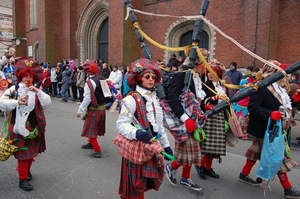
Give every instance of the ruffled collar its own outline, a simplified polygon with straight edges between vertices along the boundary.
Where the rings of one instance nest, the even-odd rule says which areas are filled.
[[[28,95],[28,101],[27,105],[22,105],[20,106],[20,110],[24,112],[31,112],[35,107],[35,92],[31,91],[29,91],[27,86],[22,82],[20,82],[18,86],[18,98],[22,97],[26,95]]]
[[[146,105],[145,103],[146,109],[146,116],[148,120],[151,124],[153,128],[153,131],[158,133],[164,131],[163,122],[163,112],[161,107],[157,96],[155,91],[152,92],[143,88],[139,86],[136,86],[136,91],[140,93],[146,100]]]

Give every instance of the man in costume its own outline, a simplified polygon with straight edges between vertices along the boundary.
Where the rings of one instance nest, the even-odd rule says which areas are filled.
[[[130,141],[139,140],[139,142],[135,142],[136,146],[140,144],[145,145],[153,145],[158,144],[161,149],[161,145],[165,152],[171,155],[173,155],[172,149],[170,147],[169,141],[165,132],[163,124],[163,112],[158,98],[156,95],[155,84],[160,82],[161,76],[161,71],[157,64],[149,59],[141,58],[132,63],[127,79],[129,85],[133,92],[131,92],[123,99],[120,114],[117,120],[116,125],[119,134],[125,137]],[[137,164],[122,156],[121,171],[121,176],[119,189],[119,193],[122,199],[144,199],[144,192],[153,189],[158,190],[163,180],[163,164],[162,157],[159,155],[155,154],[141,164]],[[152,143],[151,138],[158,135],[162,136],[156,141],[161,143]],[[137,150],[135,154],[141,152],[143,156],[146,156],[142,150]],[[132,124],[139,123],[141,130]],[[135,121],[134,118],[138,118]]]
[[[82,114],[86,111],[85,119],[83,129],[81,136],[88,138],[88,143],[80,147],[83,149],[93,149],[93,152],[90,152],[89,155],[96,158],[101,158],[102,154],[101,153],[101,148],[96,137],[100,136],[104,136],[105,132],[106,111],[105,106],[104,97],[102,89],[100,82],[101,79],[105,79],[99,76],[98,66],[93,61],[89,61],[83,65],[84,71],[87,73],[88,77],[84,87],[84,98],[78,109],[77,113],[77,117],[80,118]]]
[[[51,100],[50,96],[34,86],[32,86],[40,81],[40,75],[42,74],[42,70],[36,61],[27,59],[22,59],[16,61],[15,72],[18,80],[18,84],[7,89],[0,99],[0,109],[3,111],[11,111],[8,121],[8,130],[11,140],[16,140],[13,144],[17,146],[20,150],[14,153],[14,155],[18,162],[17,170],[19,175],[19,187],[26,191],[31,191],[34,187],[28,182],[32,180],[32,175],[30,170],[35,157],[46,150],[45,132],[46,122],[44,113],[44,109],[51,104]]]
[[[177,72],[170,78],[168,98],[168,102],[170,107],[172,111],[175,115],[174,119],[179,121],[178,132],[178,136],[174,136],[176,134],[174,129],[169,128],[168,130],[172,133],[175,139],[175,146],[174,153],[176,160],[166,165],[167,177],[171,184],[175,186],[177,185],[176,174],[176,170],[181,166],[183,166],[180,184],[185,187],[198,191],[202,190],[202,188],[193,182],[190,177],[191,168],[192,164],[199,164],[201,160],[200,142],[193,138],[193,132],[197,129],[198,125],[196,121],[198,119],[199,123],[200,118],[193,118],[186,113],[186,108],[184,108],[180,99],[184,88],[185,72]],[[192,79],[191,77],[186,88],[191,91],[187,93],[196,99],[191,103],[194,104],[199,108],[200,104],[198,102],[204,99],[205,95],[201,88],[201,81],[199,75],[203,73],[204,66],[202,62],[198,60],[196,60]],[[209,53],[206,49],[201,49],[203,56],[208,57]],[[183,64],[185,67],[188,63],[189,57],[188,59],[187,57]],[[198,100],[197,102],[196,97]]]
[[[260,157],[263,145],[263,141],[269,118],[273,120],[278,120],[283,119],[283,128],[285,130],[289,129],[291,124],[291,111],[292,109],[290,97],[284,88],[282,88],[281,83],[283,83],[284,79],[278,81],[273,83],[269,86],[265,88],[261,88],[252,95],[251,95],[248,107],[249,115],[249,120],[248,133],[254,137],[252,144],[249,148],[245,155],[247,159],[245,164],[239,176],[239,181],[254,186],[260,186],[260,184],[252,179],[249,175],[252,169],[256,162]],[[286,198],[300,198],[300,191],[294,188],[288,178],[287,172],[299,165],[285,153],[285,156],[281,167],[277,174],[281,184],[284,189],[284,194]],[[268,77],[278,71],[275,68],[265,65],[262,70],[264,78]],[[274,64],[278,66],[282,66],[278,61],[273,61]],[[283,106],[284,108],[283,112],[279,111],[279,106]],[[285,117],[283,118],[283,114]]]

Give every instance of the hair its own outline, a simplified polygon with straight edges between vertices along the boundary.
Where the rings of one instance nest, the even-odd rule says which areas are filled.
[[[246,69],[250,70],[252,73],[253,69],[253,66],[248,66]]]
[[[16,74],[18,82],[21,82],[23,77],[25,77],[29,76],[33,77],[33,84],[38,82],[38,78],[34,70],[30,67],[27,67],[22,69]]]
[[[235,62],[231,62],[230,65],[233,65],[236,69],[237,67],[237,63]]]

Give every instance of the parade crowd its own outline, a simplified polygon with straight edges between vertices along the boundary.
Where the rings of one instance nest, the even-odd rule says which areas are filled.
[[[248,86],[252,86],[277,72],[279,70],[265,64],[262,68],[251,66],[247,67],[244,74],[239,71],[237,63],[233,61],[226,66],[216,59],[208,60],[209,69],[198,57],[195,62],[193,69],[187,70],[189,57],[184,58],[173,53],[167,64],[159,60],[155,61],[144,58],[133,61],[131,65],[125,66],[110,65],[102,59],[96,60],[86,60],[83,65],[79,65],[73,60],[63,60],[54,65],[46,62],[38,62],[28,58],[14,59],[12,55],[7,57],[7,62],[2,64],[0,73],[1,79],[7,80],[7,86],[0,85],[3,92],[0,102],[0,109],[5,115],[8,126],[9,139],[20,149],[13,154],[17,160],[17,168],[20,188],[26,191],[33,191],[33,186],[30,182],[34,177],[30,170],[36,156],[46,150],[45,130],[46,124],[44,110],[51,105],[51,98],[60,98],[62,103],[67,103],[71,100],[79,105],[76,117],[85,119],[81,136],[87,139],[87,143],[83,144],[80,148],[93,150],[88,154],[93,158],[102,158],[101,147],[96,138],[105,135],[106,111],[113,107],[115,102],[119,114],[116,124],[117,135],[112,142],[120,148],[122,158],[120,172],[120,181],[118,193],[122,199],[143,199],[145,192],[153,189],[158,191],[164,177],[174,186],[178,185],[197,191],[203,190],[201,186],[193,182],[190,169],[195,168],[199,177],[204,180],[211,178],[218,179],[222,177],[213,170],[213,160],[226,155],[226,148],[230,141],[229,134],[237,130],[229,124],[233,114],[240,127],[240,134],[235,136],[239,139],[249,140],[253,142],[245,154],[245,164],[237,177],[240,182],[253,186],[261,186],[262,182],[253,179],[250,175],[252,168],[261,157],[265,133],[270,119],[272,125],[281,120],[287,149],[291,143],[291,127],[297,124],[294,118],[299,108],[300,101],[299,72],[292,73],[264,88],[260,88],[253,94],[240,101],[232,103],[232,111],[228,108],[206,118],[205,114],[224,101],[228,102],[232,96],[241,92]],[[286,173],[299,166],[286,151],[281,166],[276,174],[283,188],[285,198],[300,198],[300,191],[293,186]],[[284,71],[289,65],[273,60],[269,60]],[[175,138],[175,146],[171,146],[167,136],[168,132]],[[109,97],[102,83],[110,80],[109,89]],[[202,54],[207,60],[210,54],[207,50],[201,49]],[[182,166],[182,171],[178,180],[176,172]],[[190,78],[185,82],[187,71],[190,73]],[[296,138],[300,145],[300,135]]]

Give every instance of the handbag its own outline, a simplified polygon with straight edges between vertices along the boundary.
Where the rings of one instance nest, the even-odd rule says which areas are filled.
[[[240,124],[239,120],[237,118],[236,114],[230,114],[230,113],[227,109],[226,111],[228,118],[228,122],[230,129],[235,136],[238,137],[242,137],[243,135],[243,134]]]
[[[5,133],[5,137],[0,137],[0,161],[6,161],[13,153],[18,151],[18,147],[12,144],[14,142],[11,140],[9,140],[8,126],[7,119],[5,119],[3,123],[3,133]]]
[[[136,164],[142,164],[146,162],[151,159],[154,155],[155,154],[159,154],[164,151],[159,141],[152,141],[152,143],[151,144],[147,144],[141,141],[137,140],[130,140],[120,134],[117,135],[112,141],[113,144],[116,144],[119,148],[119,154],[126,159]]]
[[[276,122],[271,130],[270,128],[271,120],[269,117],[267,128],[264,137],[263,146],[260,159],[260,162],[256,172],[256,175],[261,178],[268,181],[269,180],[273,178],[280,169],[281,166],[284,158],[284,136],[282,132],[282,120],[276,121]]]

